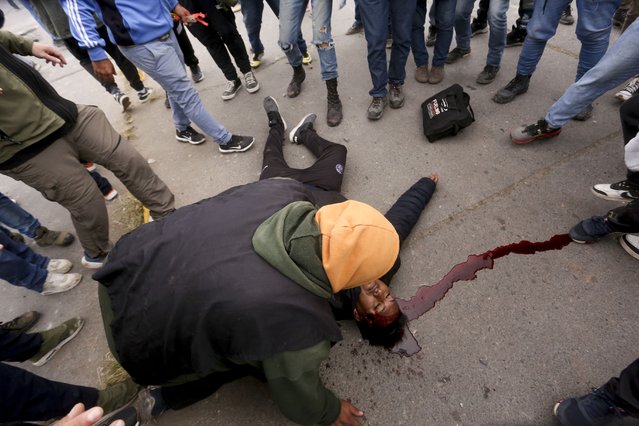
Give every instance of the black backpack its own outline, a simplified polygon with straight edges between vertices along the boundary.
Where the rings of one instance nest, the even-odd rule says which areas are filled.
[[[431,143],[442,138],[455,135],[462,129],[470,125],[474,121],[474,113],[470,105],[470,97],[458,83],[453,85],[431,97],[424,101],[421,106],[422,111],[424,134]]]

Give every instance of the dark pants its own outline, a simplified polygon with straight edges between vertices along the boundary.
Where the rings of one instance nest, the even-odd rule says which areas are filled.
[[[183,5],[190,10],[197,10],[206,14],[209,27],[197,24],[188,28],[193,34],[208,50],[216,64],[222,71],[226,79],[232,81],[238,78],[236,70],[231,60],[231,55],[243,75],[251,71],[247,50],[235,24],[235,15],[231,10],[216,9],[216,2],[195,0],[186,0]]]
[[[328,141],[322,138],[312,129],[303,131],[300,135],[301,143],[307,147],[317,159],[313,165],[305,169],[297,169],[289,167],[283,156],[282,143],[284,136],[284,129],[280,126],[272,126],[264,148],[262,172],[259,180],[275,177],[287,177],[323,190],[340,192],[344,173],[347,151],[345,146]]]
[[[31,250],[28,246],[22,243],[12,240],[4,228],[0,228],[0,244],[5,247],[0,251],[0,279],[4,280],[13,285],[23,287],[41,293],[47,274],[46,268],[49,262],[49,258],[40,255]]]
[[[488,11],[490,3],[490,0],[480,0],[478,6],[476,20],[477,22],[485,24],[487,23],[488,15]]]
[[[639,417],[639,359],[637,359],[622,371],[618,378],[612,378],[601,388],[615,405],[622,408],[630,415],[634,417]]]
[[[173,30],[176,36],[179,46],[184,58],[184,62],[190,69],[199,65],[199,61],[195,54],[193,47],[182,23],[177,20],[174,24]]]
[[[25,370],[0,362],[0,422],[23,421],[42,421],[62,417],[67,414],[76,403],[83,402],[87,408],[96,405],[98,398],[98,393],[96,389],[73,385],[47,380]],[[0,330],[0,361],[21,362],[27,360],[38,352],[42,343],[42,336],[38,333],[23,333]]]
[[[639,96],[633,96],[622,104],[620,108],[620,113],[621,123],[624,141],[624,145],[628,144],[632,139],[636,137],[639,132]],[[635,183],[639,184],[639,172],[627,170],[627,178]]]
[[[140,79],[137,69],[127,58],[123,56],[117,46],[111,43],[105,25],[98,27],[98,32],[100,36],[105,42],[104,50],[112,57],[130,84],[132,88],[137,91],[142,90],[144,86]],[[65,45],[71,54],[79,61],[81,66],[102,84],[109,93],[113,93],[118,87],[114,80],[107,82],[100,81],[95,75],[93,71],[92,63],[87,50],[80,47],[76,39],[72,37],[61,40]]]
[[[368,64],[373,86],[369,94],[374,97],[386,96],[388,82],[403,84],[405,79],[405,67],[411,45],[412,18],[415,12],[416,2],[404,0],[358,0],[367,43],[368,57]],[[386,48],[387,32],[390,17],[393,45],[391,51],[390,62],[387,66]]]

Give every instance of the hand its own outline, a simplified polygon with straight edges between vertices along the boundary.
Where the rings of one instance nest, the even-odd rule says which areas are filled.
[[[92,65],[95,76],[102,82],[109,82],[113,81],[113,76],[116,75],[116,71],[112,63],[108,58],[103,60],[97,61],[92,62]]]
[[[358,418],[364,417],[364,413],[361,410],[354,406],[347,400],[340,400],[341,407],[339,415],[336,421],[331,424],[331,426],[361,426],[362,424]]]
[[[94,407],[88,410],[87,411],[82,403],[77,403],[66,416],[54,424],[54,426],[92,426],[103,417],[103,409],[99,407]],[[126,424],[121,420],[116,420],[108,426],[123,426]]]
[[[178,3],[173,11],[176,15],[178,15],[184,24],[189,25],[192,21],[193,20],[189,17],[191,16],[191,12]]]
[[[34,42],[32,48],[32,55],[39,58],[47,60],[45,61],[53,65],[53,66],[58,65],[62,67],[67,64],[67,63],[64,57],[57,49],[52,46],[47,45],[39,42]]]

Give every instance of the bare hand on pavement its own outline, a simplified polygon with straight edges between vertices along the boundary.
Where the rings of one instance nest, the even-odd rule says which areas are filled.
[[[365,415],[361,410],[354,406],[347,400],[340,400],[340,412],[338,417],[336,421],[331,424],[331,426],[361,426],[360,418],[361,418]]]
[[[92,426],[102,418],[103,414],[102,408],[98,407],[94,407],[88,410],[87,411],[82,403],[77,403],[66,416],[54,424],[53,426]],[[126,424],[121,420],[116,420],[108,426],[123,426]]]

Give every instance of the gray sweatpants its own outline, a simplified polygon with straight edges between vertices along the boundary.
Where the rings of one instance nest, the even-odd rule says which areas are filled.
[[[23,182],[41,192],[46,199],[61,204],[69,211],[79,240],[87,255],[93,257],[101,256],[110,250],[108,214],[103,196],[95,183],[79,160],[94,162],[112,171],[124,184],[128,190],[148,208],[154,218],[160,218],[174,209],[174,196],[167,186],[153,171],[145,159],[123,138],[113,128],[102,111],[94,106],[78,105],[78,121],[70,132],[50,145],[44,150],[19,166],[1,172],[9,176]]]

